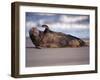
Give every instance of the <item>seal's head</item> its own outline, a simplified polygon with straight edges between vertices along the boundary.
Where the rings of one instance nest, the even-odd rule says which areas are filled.
[[[39,46],[39,42],[40,38],[39,35],[40,31],[36,28],[34,27],[30,29],[29,34],[32,41],[35,45],[36,47]]]
[[[30,29],[29,34],[35,36],[33,37],[38,37],[39,35],[39,30],[38,29],[33,27],[33,28]]]

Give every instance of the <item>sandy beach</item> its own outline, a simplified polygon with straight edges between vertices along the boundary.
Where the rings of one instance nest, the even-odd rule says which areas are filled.
[[[58,65],[56,66],[65,65],[80,65],[89,64],[89,48],[88,46],[76,48],[46,48],[38,49],[34,48],[34,46],[31,41],[30,39],[26,39],[26,67],[30,67],[45,66],[54,66]]]

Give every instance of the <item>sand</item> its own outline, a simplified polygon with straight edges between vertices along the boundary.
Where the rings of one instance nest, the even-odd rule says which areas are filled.
[[[46,48],[38,49],[34,48],[34,46],[31,41],[32,40],[27,39],[26,43],[27,41],[26,47],[27,45],[26,50],[26,67],[32,67],[47,66],[53,66],[68,65],[80,65],[89,64],[89,48],[88,46],[76,48]]]

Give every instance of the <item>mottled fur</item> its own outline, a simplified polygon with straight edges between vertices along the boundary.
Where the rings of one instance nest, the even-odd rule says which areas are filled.
[[[42,32],[43,31],[40,31],[36,28],[32,28],[29,32],[30,37],[34,45],[38,48],[43,47],[48,48],[52,48],[67,47],[78,47],[85,46],[85,42],[82,40],[76,37],[71,35],[67,35],[63,33],[59,32],[55,32],[48,29],[44,29],[46,30]]]

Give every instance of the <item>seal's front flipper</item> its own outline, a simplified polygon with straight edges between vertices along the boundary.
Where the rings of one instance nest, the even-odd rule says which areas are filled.
[[[43,48],[39,46],[37,46],[34,48],[41,49]]]

